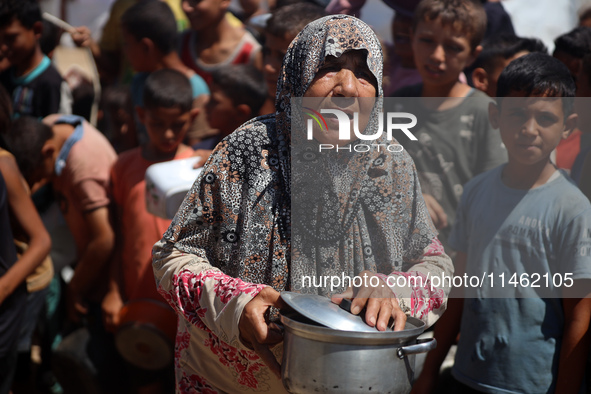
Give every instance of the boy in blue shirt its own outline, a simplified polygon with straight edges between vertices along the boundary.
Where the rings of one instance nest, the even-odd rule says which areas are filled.
[[[0,82],[12,97],[13,115],[16,119],[21,116],[31,116],[37,118],[41,118],[54,113],[70,114],[72,103],[71,93],[67,84],[53,66],[49,58],[42,53],[39,42],[42,31],[42,22],[40,9],[38,3],[34,0],[3,0],[0,4],[0,50],[7,58],[12,67],[0,74]]]
[[[550,160],[550,153],[576,126],[576,116],[573,112],[574,82],[567,68],[554,58],[540,53],[533,53],[512,61],[499,77],[497,92],[497,103],[490,106],[491,123],[498,128],[509,155],[508,163],[478,176],[466,185],[457,213],[456,220],[449,243],[457,251],[456,268],[457,275],[492,275],[495,285],[470,290],[475,298],[450,298],[447,310],[434,330],[439,347],[427,356],[424,368],[414,388],[415,393],[433,392],[440,366],[455,338],[461,333],[452,373],[458,386],[453,392],[520,393],[578,393],[581,388],[589,347],[589,324],[591,316],[591,300],[588,296],[591,280],[591,206],[586,198]],[[511,282],[514,273],[516,280]]]

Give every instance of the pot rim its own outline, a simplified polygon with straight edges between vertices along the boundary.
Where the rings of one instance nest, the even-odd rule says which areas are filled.
[[[401,331],[369,332],[347,331],[337,330],[317,325],[309,324],[294,320],[302,315],[297,313],[281,313],[280,318],[285,328],[286,332],[302,337],[328,343],[338,343],[352,345],[397,345],[407,343],[416,340],[417,337],[424,332],[426,326],[424,322],[414,317],[407,317],[406,327],[411,327]]]

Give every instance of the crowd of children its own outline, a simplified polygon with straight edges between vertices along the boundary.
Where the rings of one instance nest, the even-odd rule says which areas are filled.
[[[216,145],[250,118],[275,112],[277,79],[287,47],[305,25],[335,9],[340,2],[277,1],[262,29],[229,13],[230,0],[115,0],[102,39],[96,43],[85,26],[70,30],[74,43],[91,51],[103,82],[99,122],[93,126],[78,109],[70,88],[50,60],[57,36],[43,21],[37,0],[3,0],[0,4],[0,344],[0,393],[81,392],[68,377],[63,343],[85,329],[90,341],[100,337],[100,351],[79,355],[80,363],[94,380],[83,389],[87,392],[173,392],[172,365],[150,373],[121,358],[114,345],[124,306],[137,299],[164,302],[155,287],[150,251],[171,223],[146,211],[144,174],[151,164],[198,156],[203,164]],[[447,252],[453,257],[457,272],[531,272],[531,267],[553,274],[571,273],[577,290],[555,298],[452,298],[434,333],[440,346],[429,354],[412,393],[441,392],[440,367],[451,346],[458,343],[450,392],[522,393],[578,393],[591,388],[584,378],[591,342],[591,298],[587,298],[591,274],[591,114],[586,97],[591,97],[591,30],[588,11],[581,14],[580,26],[556,38],[552,57],[540,39],[517,36],[501,2],[470,0],[387,0],[394,13],[391,44],[385,44],[384,91],[421,120],[413,131],[419,142],[400,140],[415,162],[427,208]],[[31,341],[41,344],[41,363],[32,382]],[[529,232],[515,233],[526,217],[537,221]]]

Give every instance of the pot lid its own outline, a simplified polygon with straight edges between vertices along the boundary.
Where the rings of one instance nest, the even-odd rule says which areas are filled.
[[[361,316],[352,314],[338,305],[331,302],[329,298],[323,296],[312,294],[303,294],[285,291],[280,294],[286,304],[299,313],[309,319],[332,329],[344,331],[369,332],[380,333],[377,329],[366,324]]]

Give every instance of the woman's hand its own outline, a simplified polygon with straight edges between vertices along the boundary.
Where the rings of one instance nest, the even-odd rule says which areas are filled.
[[[424,200],[432,220],[434,224],[437,229],[441,229],[447,227],[448,223],[447,216],[445,212],[441,206],[438,202],[432,195],[428,194],[423,194],[423,198]]]
[[[275,358],[269,347],[274,345],[283,341],[283,335],[281,330],[273,323],[267,324],[266,315],[270,307],[283,308],[285,305],[280,297],[280,293],[270,287],[266,287],[244,307],[239,323],[240,337],[244,344],[254,350],[275,375],[280,379],[281,375],[281,369],[280,365]]]
[[[360,313],[363,308],[366,307],[365,318],[366,323],[371,327],[375,327],[380,331],[385,331],[389,326],[390,318],[394,319],[394,330],[399,331],[404,329],[406,320],[406,316],[399,306],[398,301],[395,295],[385,282],[375,274],[369,271],[362,271],[359,276],[363,279],[361,287],[349,287],[343,294],[339,294],[332,296],[331,301],[339,305],[343,298],[353,298],[351,306],[351,313],[356,315]]]

